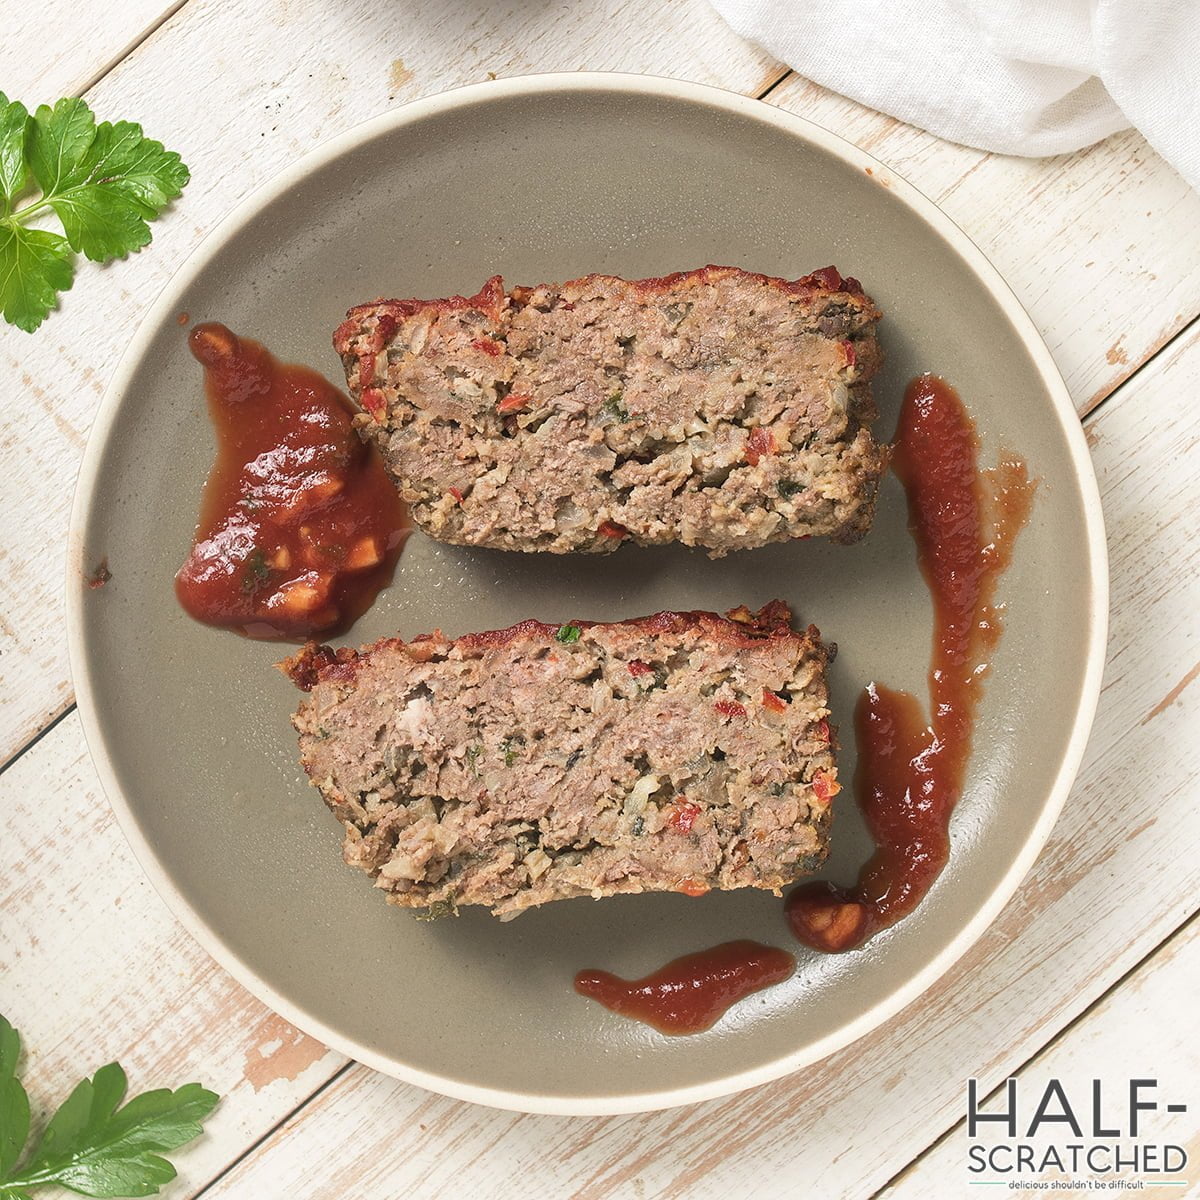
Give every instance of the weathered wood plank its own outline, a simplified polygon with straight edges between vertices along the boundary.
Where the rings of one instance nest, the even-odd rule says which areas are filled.
[[[145,310],[190,251],[237,200],[322,141],[403,101],[499,75],[582,68],[680,75],[755,95],[780,76],[784,69],[736,37],[702,0],[610,1],[592,5],[448,5],[432,0],[405,5],[403,12],[363,0],[323,8],[248,0],[192,0],[88,93],[97,111],[142,119],[150,133],[181,153],[194,178],[179,202],[155,225],[154,244],[142,253],[100,269],[84,264],[61,309],[33,336],[0,325],[0,393],[8,399],[0,413],[0,507],[9,533],[0,540],[0,763],[11,755],[71,701],[62,624],[62,571],[70,500],[85,437],[103,389]]]
[[[43,1111],[64,1099],[73,1084],[108,1061],[120,1060],[135,1091],[198,1080],[225,1096],[203,1139],[177,1157],[182,1179],[171,1191],[177,1196],[194,1190],[328,1078],[344,1061],[265,1008],[210,959],[169,913],[133,858],[96,779],[77,716],[70,715],[0,776],[0,1011],[22,1031],[26,1049],[24,1074],[36,1108]]]
[[[123,0],[116,4],[93,1],[81,5],[70,0],[42,0],[35,6],[13,0],[0,2],[0,88],[12,99],[22,100],[30,109],[41,103],[53,104],[59,97],[77,95],[120,60],[156,25],[180,6],[183,0]],[[136,119],[132,113],[113,113],[110,119]]]
[[[884,1184],[961,1117],[965,1079],[974,1074],[989,1087],[1040,1048],[1179,925],[1196,906],[1200,861],[1177,850],[1200,841],[1200,805],[1195,804],[1200,745],[1190,734],[1200,713],[1200,687],[1179,686],[1200,656],[1197,586],[1200,540],[1188,515],[1200,473],[1200,412],[1190,400],[1200,382],[1200,327],[1111,399],[1088,425],[1108,517],[1113,570],[1113,610],[1107,683],[1084,768],[1051,841],[1026,883],[986,935],[946,978],[885,1028],[800,1074],[738,1097],[646,1116],[588,1120],[502,1115],[436,1097],[355,1066],[211,1190],[215,1198],[309,1189],[313,1192],[522,1195],[531,1177],[549,1194],[583,1200],[626,1195],[714,1200],[760,1194],[761,1180],[795,1181],[794,1195],[861,1198]],[[344,1153],[351,1142],[378,1147],[370,1156]]]
[[[1085,1139],[1076,1139],[1061,1125],[1054,1142],[1112,1143],[1113,1138],[1088,1138],[1092,1079],[1101,1080],[1107,1127],[1126,1128],[1129,1079],[1157,1079],[1158,1089],[1143,1093],[1145,1101],[1188,1104],[1188,1112],[1172,1114],[1161,1111],[1143,1116],[1142,1126],[1154,1142],[1183,1146],[1191,1168],[1182,1174],[1193,1185],[1173,1194],[1194,1196],[1200,1170],[1195,1165],[1200,1148],[1200,1116],[1195,1107],[1196,1081],[1200,1079],[1200,1044],[1195,1035],[1195,997],[1200,984],[1200,922],[1192,920],[1085,1016],[1015,1074],[1026,1121],[1050,1080],[1059,1080],[1085,1130]],[[999,1178],[995,1173],[967,1176],[969,1137],[964,1121],[882,1192],[879,1200],[924,1200],[972,1178]],[[1006,1094],[1003,1087],[983,1105],[989,1113],[1003,1109]],[[1041,1189],[1021,1188],[1005,1194],[1024,1198],[1046,1195]],[[986,1147],[994,1143],[996,1134],[976,1139]],[[1122,1148],[1128,1160],[1129,1144]]]
[[[1200,196],[1158,158],[1137,132],[1127,131],[1079,153],[1041,160],[995,155],[951,144],[793,75],[769,95],[768,101],[835,131],[876,156],[932,198],[985,251],[1029,311],[1052,352],[1081,413],[1088,411],[1200,312]],[[888,184],[887,172],[878,175],[882,187]]]

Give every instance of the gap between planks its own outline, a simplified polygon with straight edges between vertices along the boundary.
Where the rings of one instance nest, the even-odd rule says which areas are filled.
[[[113,55],[109,60],[82,83],[78,90],[78,96],[84,96],[122,62],[133,53],[171,19],[187,4],[189,0],[179,0],[129,42],[124,48]]]
[[[783,67],[778,77],[757,93],[754,98],[758,100],[763,100],[772,92],[784,83],[796,73],[791,68]]]
[[[1090,1018],[1097,1008],[1110,999],[1134,976],[1146,967],[1190,926],[1200,918],[1200,905],[1191,914],[1185,917],[1141,958],[1043,1044],[1008,1071],[1006,1078],[1016,1077],[1042,1056],[1052,1050],[1077,1028]],[[962,1117],[953,1123],[917,1153],[872,1194],[869,1200],[881,1200],[928,1156],[951,1138],[964,1126],[966,1118]],[[1002,1080],[983,1100],[984,1105],[998,1095],[1005,1084]]]
[[[1177,330],[1175,334],[1165,340],[1143,359],[1125,376],[1108,389],[1092,399],[1081,416],[1081,423],[1086,425],[1115,394],[1132,382],[1148,367],[1162,356],[1180,339],[1190,335],[1200,324],[1200,313],[1198,313]]]
[[[49,734],[77,708],[73,692],[61,709],[56,713],[52,714],[48,721],[29,739],[0,764],[0,777],[24,755],[30,751],[45,737]]]
[[[253,1155],[263,1144],[353,1067],[359,1065],[355,1060],[351,1059],[338,1066],[322,1083],[285,1113],[281,1117],[197,1190],[189,1195],[188,1200],[199,1200],[244,1161]]]

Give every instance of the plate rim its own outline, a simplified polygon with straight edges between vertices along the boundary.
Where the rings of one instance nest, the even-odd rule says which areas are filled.
[[[74,492],[67,538],[66,625],[69,664],[85,741],[105,794],[138,863],[172,913],[206,952],[261,1002],[324,1045],[385,1074],[442,1095],[505,1110],[552,1115],[610,1115],[650,1111],[719,1098],[778,1079],[821,1060],[877,1029],[942,978],[981,936],[1018,889],[1044,847],[1074,782],[1095,716],[1106,652],[1109,611],[1108,554],[1099,489],[1081,421],[1055,362],[1034,323],[996,267],[948,215],[889,165],[816,123],[771,104],[709,84],[650,75],[591,71],[540,73],[470,84],[416,99],[360,123],[318,145],[240,199],[187,255],[145,314],[108,383],[89,432]],[[100,480],[99,468],[131,377],[185,291],[223,246],[263,209],[308,175],[373,138],[439,114],[498,98],[546,93],[599,91],[681,101],[765,123],[865,170],[944,239],[967,264],[1018,334],[1052,400],[1082,499],[1091,587],[1086,610],[1089,627],[1083,678],[1065,750],[1037,821],[1000,881],[975,914],[927,964],[863,1014],[822,1038],[755,1068],[680,1087],[629,1094],[571,1097],[480,1086],[420,1070],[379,1052],[327,1024],[272,987],[195,910],[162,865],[117,780],[98,713],[84,645],[84,532]]]

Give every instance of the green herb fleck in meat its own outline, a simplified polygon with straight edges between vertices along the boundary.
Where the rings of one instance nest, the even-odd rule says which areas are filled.
[[[615,390],[602,405],[601,414],[615,421],[625,422],[630,419],[630,414],[623,404],[623,394],[622,390]]]
[[[644,818],[639,816],[633,824],[631,831],[633,836],[641,836],[644,831],[645,823]]]
[[[433,901],[425,910],[414,913],[417,920],[424,921],[432,921],[449,916],[458,916],[457,903],[452,899]]]
[[[482,745],[477,744],[466,747],[466,754],[469,761],[472,772],[476,778],[480,777],[480,772],[478,760],[483,751]]]
[[[667,668],[661,664],[654,667],[652,674],[642,674],[637,677],[638,685],[642,691],[649,691],[665,687],[668,676]]]
[[[579,627],[568,624],[560,627],[554,635],[556,641],[566,644],[577,642],[581,635],[581,631]]]
[[[500,749],[503,755],[505,767],[512,767],[518,755],[519,750],[525,743],[524,737],[518,734],[502,740],[500,744]]]
[[[779,494],[783,499],[788,499],[805,490],[803,484],[790,480],[783,480],[778,483],[777,488]]]

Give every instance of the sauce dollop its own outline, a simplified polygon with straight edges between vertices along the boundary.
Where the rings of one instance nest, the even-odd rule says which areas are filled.
[[[939,377],[926,375],[913,380],[905,392],[892,462],[907,494],[910,529],[934,606],[934,642],[929,678],[931,718],[927,721],[915,696],[872,682],[860,697],[854,717],[859,753],[854,790],[876,848],[850,890],[823,883],[801,885],[789,895],[785,911],[795,937],[818,950],[833,952],[854,948],[911,911],[922,899],[949,859],[949,819],[962,792],[976,713],[993,652],[1002,633],[1002,620],[992,600],[997,580],[1009,566],[1014,543],[1027,518],[1036,487],[1021,459],[1005,455],[993,471],[979,472],[978,441],[973,423],[956,391]]]
[[[189,349],[205,369],[205,386],[218,441],[217,459],[205,484],[194,544],[174,583],[180,604],[197,620],[261,639],[302,639],[312,634],[340,632],[367,609],[391,577],[408,529],[405,510],[378,457],[354,432],[350,403],[317,372],[302,366],[279,363],[260,343],[239,337],[220,324],[200,324],[189,335]]]
[[[640,1020],[669,1035],[692,1034],[708,1029],[734,1004],[749,995],[790,977],[796,964],[792,954],[750,940],[737,940],[675,959],[643,979],[628,981],[602,970],[583,970],[575,977],[575,990],[621,1015]]]

